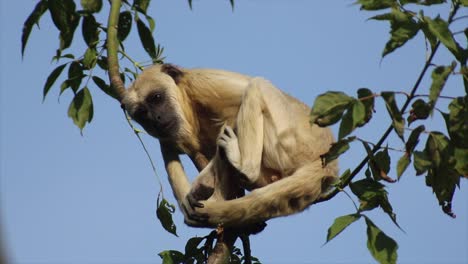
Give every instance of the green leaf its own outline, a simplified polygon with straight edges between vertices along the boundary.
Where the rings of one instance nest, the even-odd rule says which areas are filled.
[[[385,186],[379,182],[375,180],[371,179],[363,179],[358,181],[350,183],[350,188],[353,193],[361,200],[366,201],[370,201],[374,199],[378,198],[384,194],[386,194],[386,192],[384,188]]]
[[[150,30],[144,23],[141,19],[138,18],[136,19],[137,23],[137,27],[139,36],[145,50],[152,59],[157,59],[157,55],[156,50],[154,39]]]
[[[369,160],[368,164],[371,170],[375,180],[384,180],[391,183],[395,182],[395,180],[388,176],[388,173],[390,169],[390,158],[388,154],[388,150],[386,147],[383,151],[379,151],[375,156],[373,153],[368,143],[363,141],[362,142],[364,147],[366,151],[369,158]]]
[[[112,97],[116,99],[118,99],[118,97],[115,91],[108,85],[106,83],[104,80],[97,76],[93,76],[92,78],[94,82],[103,92]]]
[[[132,15],[130,11],[123,11],[125,12],[121,12],[119,16],[118,29],[118,39],[122,42],[126,39],[129,34],[131,30],[132,22]]]
[[[59,52],[69,47],[71,44],[75,30],[78,25],[80,18],[80,16],[75,12],[76,6],[73,0],[48,0],[50,13],[53,21],[55,25],[60,32],[60,45]]]
[[[46,96],[53,85],[66,66],[66,64],[63,64],[54,69],[48,77],[44,86],[43,93],[43,101],[45,100]]]
[[[172,234],[176,236],[178,236],[176,232],[176,226],[173,221],[172,218],[172,213],[174,213],[175,209],[174,205],[169,204],[165,199],[162,199],[158,206],[157,211],[157,216],[161,223],[161,224],[165,230]]]
[[[416,171],[416,175],[420,175],[424,173],[429,169],[430,169],[432,164],[430,160],[425,152],[418,151],[414,151],[413,155],[414,161],[414,163],[413,164]]]
[[[99,13],[102,7],[102,0],[81,0],[81,5],[85,11],[89,12],[90,13]]]
[[[108,71],[108,66],[107,57],[105,56],[100,56],[97,61],[98,66],[105,71]]]
[[[460,148],[468,148],[468,96],[463,97],[458,97],[453,100],[449,105],[450,114],[443,114],[446,124],[449,135],[454,146]]]
[[[364,10],[371,11],[384,9],[397,6],[397,1],[395,0],[359,0],[355,3],[361,5],[361,10]]]
[[[331,125],[337,122],[341,117],[350,104],[355,99],[341,92],[337,92],[331,91],[320,95],[316,98],[310,114],[310,121],[312,125],[314,123],[320,126],[326,126]]]
[[[427,103],[423,100],[421,99],[417,99],[412,105],[412,109],[411,109],[407,119],[409,125],[413,122],[417,120],[426,119],[430,114],[432,110],[432,109],[431,105]]]
[[[409,159],[408,153],[405,153],[399,160],[397,164],[397,174],[398,180],[400,179],[403,173],[407,168],[410,162],[410,157]]]
[[[425,150],[427,154],[433,162],[434,167],[440,167],[449,160],[450,154],[453,150],[450,145],[449,139],[446,136],[439,132],[431,132],[427,140]]]
[[[434,50],[438,42],[438,40],[429,27],[429,25],[427,21],[427,19],[431,19],[429,18],[424,16],[424,14],[422,10],[420,10],[419,15],[419,20],[420,27],[423,32],[426,39],[429,43],[431,47],[431,51],[435,51]]]
[[[83,18],[82,26],[82,30],[83,38],[88,46],[89,47],[96,47],[99,41],[99,33],[98,24],[96,21],[95,17],[92,15],[88,15]]]
[[[419,137],[422,132],[425,131],[425,127],[424,125],[420,125],[412,131],[405,145],[406,152],[409,156],[414,150],[419,141]]]
[[[464,6],[467,6],[468,8],[468,0],[459,0],[460,4]]]
[[[185,246],[185,257],[188,258],[194,258],[196,259],[201,256],[203,257],[203,250],[199,248],[198,249],[199,244],[205,239],[202,237],[191,237],[187,242]]]
[[[433,109],[435,107],[436,103],[441,91],[445,85],[446,82],[450,74],[452,73],[456,66],[456,62],[453,62],[451,66],[440,66],[436,67],[432,73],[431,78],[432,76],[432,83],[430,89],[429,99],[429,103]]]
[[[362,216],[359,214],[349,214],[351,215],[346,215],[336,218],[333,223],[328,230],[327,235],[326,243],[327,243],[334,238],[350,225],[359,219]]]
[[[22,44],[21,53],[23,57],[26,45],[34,24],[38,24],[40,19],[44,13],[48,10],[48,6],[47,1],[43,0],[37,4],[32,12],[28,17],[24,23],[23,28],[21,42],[22,40]]]
[[[97,60],[97,52],[95,48],[88,48],[85,53],[84,56],[83,61],[83,65],[85,69],[89,70],[95,67]]]
[[[150,0],[135,0],[133,4],[133,7],[137,10],[144,14],[146,14],[148,7],[150,3]]]
[[[388,215],[397,227],[401,229],[396,220],[396,215],[393,211],[393,209],[388,199],[387,193],[384,185],[372,179],[364,179],[354,182],[349,185],[351,190],[360,200],[360,206],[359,211],[365,211],[372,210],[378,206],[380,206],[384,212],[388,214]]]
[[[351,173],[350,169],[348,169],[340,176],[339,181],[334,185],[340,188],[344,188],[346,184],[350,179]]]
[[[75,125],[79,127],[81,132],[86,124],[91,122],[93,117],[93,106],[92,97],[87,87],[85,87],[76,94],[71,103],[68,110],[68,115],[73,121]]]
[[[82,80],[84,76],[83,72],[83,68],[79,62],[75,61],[73,61],[70,65],[68,72],[68,80],[67,80],[69,85],[76,94],[81,84]]]
[[[398,48],[404,45],[407,41],[411,39],[416,35],[420,28],[419,24],[414,21],[412,13],[408,12],[404,12],[397,8],[392,8],[391,13],[376,16],[370,19],[381,20],[388,20],[391,26],[390,35],[391,35],[390,40],[387,42],[381,57],[384,57]]]
[[[468,178],[468,149],[464,148],[465,149],[459,148],[455,148],[454,151],[454,156],[456,161],[456,165],[455,168],[458,173],[466,178]]]
[[[367,217],[365,217],[367,228],[367,246],[370,252],[374,258],[380,263],[390,264],[397,263],[397,259],[398,257],[397,253],[398,247],[397,243],[390,237],[388,236],[381,230]]]
[[[339,139],[341,139],[350,134],[359,124],[363,124],[365,123],[366,111],[364,104],[359,100],[353,100],[353,101],[350,107],[346,113],[343,117],[343,119],[340,125],[339,134]]]
[[[369,122],[372,117],[373,113],[375,112],[374,107],[375,100],[374,95],[371,90],[370,90],[366,88],[361,88],[357,90],[358,98],[364,105],[365,107],[365,114],[364,123],[358,124],[359,127],[363,126],[365,123]]]
[[[428,26],[428,30],[442,43],[446,46],[459,61],[463,61],[463,52],[459,45],[456,42],[451,31],[450,31],[448,23],[442,19],[438,16],[433,20],[427,17],[424,18],[424,20]]]
[[[165,250],[167,251],[160,252],[158,255],[161,257],[162,261],[163,264],[175,264],[184,263],[185,259],[185,257],[181,252],[173,250]]]
[[[320,156],[320,157],[322,161],[322,165],[325,166],[345,152],[349,149],[349,143],[355,140],[357,138],[355,137],[349,137],[345,139],[342,139],[332,144],[328,152]]]
[[[397,106],[393,92],[382,92],[381,95],[384,99],[386,103],[386,107],[392,119],[392,124],[398,136],[404,141],[404,129],[405,123],[399,110]]]

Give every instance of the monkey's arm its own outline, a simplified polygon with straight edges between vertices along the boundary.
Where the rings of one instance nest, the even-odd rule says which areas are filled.
[[[174,194],[178,202],[180,207],[182,208],[182,203],[189,192],[191,187],[180,160],[179,155],[175,148],[164,142],[160,142],[161,150],[169,180],[171,186]]]
[[[249,194],[243,197],[237,199],[224,201],[212,201],[214,200],[203,201],[203,208],[194,208],[194,211],[188,212],[189,219],[193,219],[201,225],[215,226],[221,224],[228,227],[233,226],[242,226],[248,224],[264,221],[276,217],[288,215],[302,211],[315,201],[323,193],[327,190],[332,180],[335,180],[336,170],[336,164],[329,164],[329,167],[322,168],[320,159],[299,169],[292,175],[283,179],[253,191]]]

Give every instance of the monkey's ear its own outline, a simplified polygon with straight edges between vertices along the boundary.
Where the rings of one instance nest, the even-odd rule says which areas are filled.
[[[183,76],[183,73],[181,69],[176,66],[172,64],[163,64],[161,68],[161,71],[167,74],[172,77],[177,85]]]

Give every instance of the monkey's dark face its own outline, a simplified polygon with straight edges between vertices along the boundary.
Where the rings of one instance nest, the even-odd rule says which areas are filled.
[[[160,72],[156,66],[143,72],[129,89],[122,102],[124,107],[132,118],[136,121],[152,136],[162,139],[175,139],[179,133],[182,121],[176,98],[176,92],[177,86],[171,77],[166,74]]]
[[[135,110],[131,115],[133,119],[137,121],[147,132],[153,136],[160,138],[169,138],[173,135],[176,134],[179,129],[179,120],[174,108],[165,91],[159,91],[157,90],[148,94],[141,103],[139,103]]]

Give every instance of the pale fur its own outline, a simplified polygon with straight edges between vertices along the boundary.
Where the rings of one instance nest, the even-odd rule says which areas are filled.
[[[330,130],[309,124],[309,108],[304,104],[279,90],[266,80],[220,70],[200,69],[182,69],[183,74],[177,84],[170,76],[161,71],[161,66],[153,66],[142,73],[129,90],[123,102],[129,112],[153,89],[165,89],[169,91],[182,125],[181,130],[175,132],[172,138],[160,139],[167,170],[173,191],[184,212],[186,223],[193,226],[215,226],[220,223],[229,226],[240,226],[302,211],[322,195],[337,174],[337,166],[335,162],[323,167],[319,156],[327,152],[333,140]],[[186,153],[194,160],[201,153],[211,160],[196,179],[195,183],[207,178],[214,179],[215,192],[211,198],[203,202],[204,208],[192,208],[186,199],[189,192],[190,184],[178,157],[179,152]],[[246,196],[235,199],[238,195],[226,195],[226,191],[236,191],[237,186],[225,186],[234,184],[239,174],[230,168],[230,163],[246,177],[244,187],[254,190]],[[220,141],[229,162],[221,157],[216,149],[216,142],[223,124],[235,127],[238,135],[225,137]],[[207,222],[196,221],[198,216],[207,216]]]

